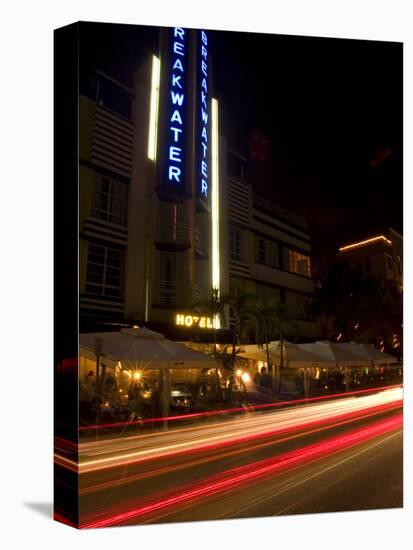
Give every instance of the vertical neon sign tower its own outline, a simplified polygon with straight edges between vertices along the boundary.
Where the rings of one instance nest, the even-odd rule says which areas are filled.
[[[200,137],[199,135],[200,151],[200,196],[208,203],[209,185],[209,126],[208,122],[209,116],[208,78],[208,39],[205,31],[200,30],[199,72],[200,78],[199,93]]]
[[[152,205],[144,214],[146,221],[145,235],[137,235],[136,241],[145,240],[145,263],[143,283],[146,300],[143,308],[145,321],[150,320],[168,321],[175,312],[190,308],[193,303],[209,296],[212,289],[221,293],[220,245],[219,148],[218,101],[213,98],[212,66],[208,31],[176,27],[160,29],[159,54],[152,57],[150,75],[149,124],[147,152],[149,178],[152,183],[145,194],[139,181],[142,172],[136,173],[136,184],[143,209],[147,208],[152,200]],[[214,319],[214,327],[219,328],[219,319]]]
[[[199,80],[199,108],[200,122],[199,126],[200,160],[200,194],[203,200],[211,206],[211,229],[212,289],[216,291],[219,297],[220,291],[220,262],[219,203],[219,139],[218,116],[218,101],[214,99],[210,100],[209,91],[209,66],[208,37],[205,31],[201,29],[199,44]],[[214,328],[220,328],[220,321],[217,316],[214,320]]]

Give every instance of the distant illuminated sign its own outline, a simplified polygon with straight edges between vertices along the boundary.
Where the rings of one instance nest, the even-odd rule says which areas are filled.
[[[367,239],[362,241],[347,245],[343,247],[339,248],[339,252],[341,252],[352,249],[362,247],[381,240],[390,245],[392,244],[391,240],[387,239],[385,236],[381,235],[379,236]]]
[[[169,107],[167,153],[167,179],[169,183],[179,185],[183,183],[184,171],[185,117],[185,112],[186,104],[185,100],[186,78],[186,29],[175,27],[172,33],[171,55],[169,91]]]
[[[179,326],[192,327],[198,327],[204,329],[211,329],[215,327],[212,317],[192,315],[193,314],[177,313],[175,319],[175,324]]]
[[[208,199],[209,191],[209,101],[208,78],[209,65],[208,64],[208,38],[206,32],[202,30],[200,32],[198,66],[199,77],[198,82],[199,127],[199,142],[200,146],[199,161],[199,193],[204,199]]]

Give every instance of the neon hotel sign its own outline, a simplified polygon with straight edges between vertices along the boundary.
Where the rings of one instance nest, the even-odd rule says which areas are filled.
[[[171,74],[169,95],[170,99],[169,133],[168,140],[168,155],[167,176],[169,183],[177,185],[182,184],[184,172],[185,117],[186,97],[187,30],[177,27],[173,29],[172,47]],[[200,182],[199,189],[201,196],[208,198],[209,183],[208,122],[209,117],[208,94],[208,39],[205,31],[200,31],[200,43],[199,72],[200,78],[198,79],[199,119],[200,158],[199,175]]]
[[[210,317],[181,313],[177,313],[175,319],[175,324],[179,326],[193,327],[197,327],[205,329],[211,329],[215,327],[214,320]]]

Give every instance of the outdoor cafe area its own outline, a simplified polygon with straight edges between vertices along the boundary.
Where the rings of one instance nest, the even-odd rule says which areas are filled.
[[[143,328],[135,327],[114,332],[81,334],[79,345],[79,386],[81,423],[88,424],[110,420],[126,421],[131,418],[149,418],[216,409],[235,404],[249,404],[277,400],[291,400],[332,393],[336,393],[402,382],[402,367],[395,358],[366,344],[319,342],[304,344],[274,341],[267,346],[247,345],[236,347],[234,368],[222,359],[222,345],[185,342],[179,343],[167,339],[161,334]],[[227,357],[231,354],[231,346],[225,346]]]
[[[239,354],[240,359],[247,360],[255,376],[263,369],[271,371],[272,389],[276,389],[277,396],[281,398],[308,397],[328,393],[341,392],[359,389],[363,386],[379,386],[387,383],[396,383],[402,379],[402,368],[397,359],[390,355],[376,350],[373,346],[353,342],[347,343],[334,343],[326,341],[317,341],[313,343],[297,344],[286,341],[281,345],[279,341],[269,342],[268,348],[254,345],[244,345]],[[268,370],[268,358],[270,365]]]
[[[121,420],[126,420],[132,416],[143,417],[166,416],[171,413],[183,414],[198,407],[200,409],[218,395],[220,384],[220,365],[213,357],[167,339],[163,335],[144,328],[135,327],[114,332],[93,333],[81,334],[79,338],[79,374],[80,416],[83,423],[95,423],[97,414],[100,420],[111,417]]]

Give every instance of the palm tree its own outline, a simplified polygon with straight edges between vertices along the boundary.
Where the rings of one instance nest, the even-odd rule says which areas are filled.
[[[207,299],[198,301],[192,306],[194,310],[200,313],[207,315],[213,319],[213,322],[220,321],[225,319],[225,308],[227,304],[227,298],[220,296],[218,289],[212,289],[210,295]],[[217,328],[215,325],[214,330],[214,355],[217,356]]]
[[[272,302],[266,304],[258,299],[252,305],[250,312],[252,321],[253,320],[255,331],[256,343],[261,347],[265,347],[267,359],[268,368],[272,376],[272,369],[270,361],[269,346],[269,342],[275,337],[274,330],[274,314]]]
[[[231,400],[232,389],[234,380],[234,375],[235,371],[234,366],[234,357],[243,349],[240,347],[235,347],[235,352],[231,344],[226,344],[220,347],[217,351],[216,359],[219,359],[223,366],[224,376],[224,401],[226,402]],[[228,387],[227,384],[227,375],[228,371],[230,374]]]
[[[232,333],[231,354],[228,353],[229,346],[225,346],[224,350],[218,350],[216,340],[216,329],[214,332],[214,355],[222,361],[224,372],[225,392],[224,396],[226,401],[230,398],[234,377],[236,356],[239,351],[239,344],[244,336],[249,309],[252,298],[252,294],[246,291],[243,285],[239,284],[233,284],[228,294],[220,295],[216,289],[213,289],[211,295],[208,300],[195,304],[195,308],[208,314],[214,318],[225,319],[225,308],[229,307],[233,320],[231,332]],[[227,389],[227,372],[230,371],[229,386]]]
[[[193,306],[194,311],[207,315],[212,318],[214,323],[218,320],[220,321],[225,319],[225,315],[226,299],[220,296],[218,289],[212,289],[210,295],[207,299],[196,302]],[[213,354],[214,358],[218,360],[222,358],[217,346],[217,328],[215,325],[213,330],[214,346],[214,350]],[[220,393],[221,384],[220,379],[219,370],[217,367],[216,372],[216,376],[218,392]],[[225,372],[225,364],[223,360],[224,374]]]
[[[333,333],[325,332],[324,336],[345,341],[355,340],[374,343],[381,341],[385,343],[387,349],[391,350],[396,344],[398,349],[402,348],[400,343],[402,319],[402,293],[395,280],[384,281],[369,274],[363,274],[360,269],[341,264],[337,264],[330,267],[320,278],[320,285],[317,291],[311,307],[312,312],[335,329]],[[397,339],[394,345],[395,335]]]
[[[240,345],[241,341],[245,335],[245,331],[250,313],[254,297],[251,293],[246,291],[244,286],[240,284],[233,284],[228,295],[222,298],[228,306],[233,316],[232,335],[232,362],[233,368],[235,363],[236,346]]]
[[[269,344],[274,338],[278,338],[280,349],[280,365],[276,369],[284,367],[284,338],[289,326],[297,334],[297,325],[293,317],[291,309],[289,305],[278,300],[272,300],[266,304],[260,301],[256,302],[250,311],[255,323],[257,343],[266,349],[267,361],[268,368],[273,376],[272,369],[270,366]],[[276,378],[279,380],[279,371]]]
[[[228,345],[222,351],[218,350],[217,341],[217,331],[214,329],[214,356],[222,361],[224,371],[225,393],[225,400],[227,400],[231,394],[234,376],[236,355],[239,351],[239,345],[241,340],[244,335],[248,313],[249,313],[252,297],[251,293],[245,291],[245,288],[239,284],[234,284],[228,294],[220,295],[217,289],[212,289],[210,297],[207,299],[194,304],[193,309],[208,315],[215,319],[225,319],[225,308],[228,306],[233,317],[231,353],[228,353]],[[226,383],[228,370],[230,372],[229,389]]]
[[[297,335],[298,330],[296,321],[294,320],[294,316],[291,307],[287,304],[276,300],[273,304],[273,317],[275,324],[275,329],[281,346],[280,353],[280,367],[284,366],[283,356],[284,342],[284,338],[288,328]]]
[[[388,280],[376,286],[376,291],[368,305],[368,309],[363,317],[356,340],[363,342],[372,343],[378,347],[385,349],[391,353],[395,353],[400,356],[402,355],[403,342],[403,333],[402,329],[403,317],[403,295],[401,290],[394,280]],[[377,346],[378,342],[383,343]]]

